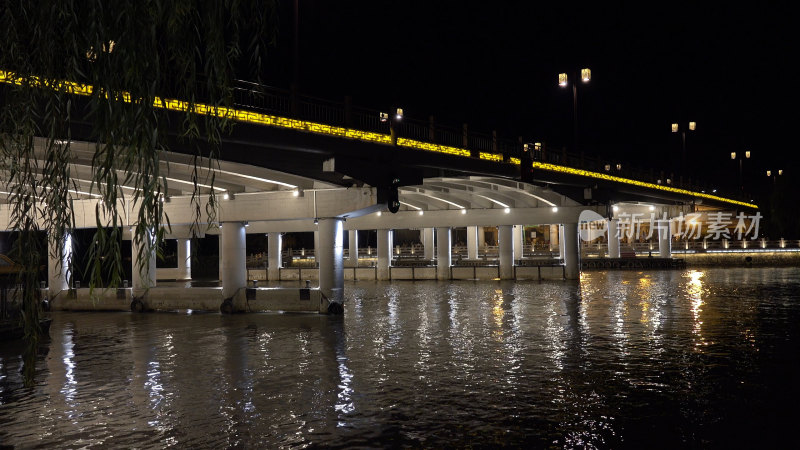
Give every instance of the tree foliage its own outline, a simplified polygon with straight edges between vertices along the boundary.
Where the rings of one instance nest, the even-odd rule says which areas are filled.
[[[197,227],[202,213],[213,213],[213,188],[207,199],[197,184],[213,184],[213,179],[203,179],[202,161],[215,161],[220,138],[230,125],[224,118],[166,111],[158,107],[157,100],[170,98],[221,106],[230,106],[232,81],[238,76],[258,75],[266,48],[275,39],[275,1],[197,0],[140,0],[120,1],[88,0],[6,0],[0,9],[0,28],[5,48],[0,53],[0,70],[12,74],[18,82],[0,84],[0,143],[2,155],[0,182],[5,183],[12,227],[18,235],[18,253],[23,260],[24,312],[27,334],[36,340],[39,313],[36,299],[37,267],[44,252],[34,235],[45,230],[51,250],[58,248],[75,224],[73,206],[79,184],[74,177],[72,139],[77,130],[89,130],[89,141],[95,142],[92,167],[91,191],[101,195],[96,207],[97,231],[90,249],[90,286],[97,286],[102,274],[111,274],[111,284],[118,283],[123,272],[119,244],[124,219],[117,206],[126,202],[135,212],[132,235],[139,253],[140,271],[146,272],[150,252],[159,245],[168,222],[160,202],[168,186],[160,155],[176,142],[195,149],[193,202]],[[77,96],[65,86],[64,80],[91,86],[91,96]],[[135,194],[124,196],[121,186],[136,186]],[[240,72],[244,66],[250,74]]]

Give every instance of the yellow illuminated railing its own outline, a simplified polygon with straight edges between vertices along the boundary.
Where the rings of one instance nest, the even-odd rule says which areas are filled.
[[[229,119],[244,123],[283,128],[325,135],[383,144],[391,144],[392,140],[390,135],[277,116],[256,112],[223,107],[217,107],[200,103],[191,104],[184,101],[173,99],[163,99],[156,97],[152,106],[168,110],[184,112],[190,109],[197,114]],[[575,175],[633,185],[641,187],[714,200],[752,208],[758,208],[753,204],[702,193],[600,173],[540,162],[533,162],[533,168]],[[22,86],[27,82],[32,86],[54,89],[77,95],[88,96],[93,95],[93,86],[69,81],[43,80],[38,77],[25,78],[0,69],[0,83],[11,84]],[[467,157],[471,156],[471,152],[466,149],[403,138],[397,138],[397,146]],[[502,163],[504,159],[503,154],[480,152],[479,159]],[[118,94],[126,102],[132,102],[130,93],[122,92]],[[521,165],[520,158],[510,158],[510,164]]]
[[[641,187],[692,196],[705,198],[751,208],[758,209],[757,205],[704,193],[691,191],[664,185],[639,181],[598,172],[590,171],[552,164],[534,161],[533,168],[574,175],[633,185]]]

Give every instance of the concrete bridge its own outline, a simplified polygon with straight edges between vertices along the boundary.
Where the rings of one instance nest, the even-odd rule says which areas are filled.
[[[394,110],[391,115],[321,101],[242,85],[237,90],[237,108],[219,111],[196,104],[196,113],[224,115],[237,121],[232,133],[223,140],[213,188],[222,199],[216,219],[201,218],[211,234],[220,234],[220,276],[223,287],[202,295],[193,289],[193,298],[206,296],[211,303],[230,298],[245,299],[247,288],[245,234],[268,233],[268,279],[281,279],[281,232],[315,232],[319,287],[324,296],[335,301],[342,300],[346,266],[358,268],[357,230],[377,230],[375,279],[392,279],[392,229],[420,229],[425,260],[437,262],[427,277],[445,280],[464,276],[452,264],[452,229],[464,227],[467,231],[467,260],[477,260],[480,227],[497,227],[499,266],[492,278],[510,279],[528,276],[522,266],[523,225],[549,225],[550,241],[558,246],[557,258],[535,267],[540,278],[542,267],[558,266],[551,276],[576,280],[580,274],[579,225],[582,216],[607,221],[606,228],[616,230],[619,216],[643,211],[659,218],[658,235],[659,256],[670,258],[670,239],[674,218],[699,211],[756,209],[752,203],[722,196],[670,174],[639,171],[625,164],[554,151],[543,145],[469,133],[465,125],[460,134],[430,121],[417,123]],[[162,172],[168,174],[164,208],[173,227],[168,237],[179,241],[177,279],[190,274],[189,231],[191,223],[192,155],[176,142],[161,158]],[[76,228],[94,228],[98,222],[94,214],[99,195],[90,191],[94,142],[72,142]],[[49,297],[54,298],[69,292],[69,269],[62,258],[49,261]],[[156,286],[156,261],[152,254],[149,274],[133,274],[132,296],[146,291],[153,305],[160,294]],[[134,225],[132,194],[138,187],[125,185],[126,200],[118,205],[128,228]],[[620,257],[619,235],[607,234],[609,257]],[[0,230],[9,228],[9,208],[0,204]],[[181,101],[165,101],[160,107],[179,113],[186,107]],[[89,136],[90,128],[77,120],[72,136]],[[344,260],[344,232],[348,232],[349,258]],[[0,83],[13,83],[11,75],[0,71]],[[68,255],[72,250],[69,238],[58,253]],[[74,90],[77,98],[91,91],[89,86]],[[44,140],[36,143],[43,158]]]

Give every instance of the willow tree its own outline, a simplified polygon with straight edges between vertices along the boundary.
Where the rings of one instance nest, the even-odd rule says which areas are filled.
[[[213,184],[213,179],[200,179],[208,172],[201,161],[215,161],[220,140],[230,125],[224,116],[195,113],[194,103],[223,107],[231,104],[233,80],[238,76],[258,76],[266,46],[275,39],[275,1],[195,0],[136,0],[113,2],[101,0],[8,0],[3,3],[0,18],[3,47],[0,57],[2,107],[0,111],[0,140],[2,156],[0,181],[9,205],[11,229],[18,235],[16,253],[23,268],[19,282],[23,287],[23,312],[27,336],[35,343],[38,339],[39,310],[36,295],[38,265],[45,252],[36,236],[45,231],[51,249],[57,249],[74,226],[73,193],[79,189],[71,171],[71,140],[78,126],[90,130],[89,141],[94,143],[91,190],[101,195],[96,208],[97,230],[90,249],[90,286],[97,286],[103,273],[114,286],[124,274],[120,255],[121,227],[124,221],[117,209],[118,202],[130,201],[136,216],[132,228],[141,267],[132,269],[146,271],[150,253],[158,246],[168,223],[160,199],[166,191],[166,177],[160,165],[162,152],[169,150],[168,134],[195,150],[193,197],[196,227],[203,213],[214,215],[214,189],[203,195],[197,184]],[[185,101],[189,106],[177,112],[164,109],[164,102],[169,99]],[[122,186],[136,186],[133,198],[124,199]]]

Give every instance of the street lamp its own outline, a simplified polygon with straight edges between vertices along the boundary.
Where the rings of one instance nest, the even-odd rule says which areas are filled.
[[[743,193],[744,189],[743,186],[742,163],[743,159],[750,159],[751,155],[751,151],[745,151],[743,155],[740,154],[740,156],[738,159],[739,165],[738,163],[739,169],[739,180],[740,188]],[[737,152],[731,152],[731,160],[737,160]],[[744,156],[744,158],[741,157]]]
[[[572,82],[573,104],[573,151],[577,151],[578,145],[578,140],[577,136],[578,132],[577,94],[577,81]],[[591,79],[591,70],[587,68],[580,69],[580,81],[587,84]],[[559,73],[558,78],[558,85],[565,88],[569,83],[568,77],[567,73]],[[579,79],[576,71],[574,78],[574,80]]]
[[[772,178],[773,183],[773,187],[775,185],[777,177],[782,176],[783,172],[783,170],[782,169],[778,169],[774,174],[772,170],[768,170],[767,169],[766,174],[768,178]]]
[[[686,166],[686,130],[680,130],[679,123],[671,123],[671,129],[672,133],[681,133],[681,153],[682,157],[681,164],[681,170],[685,170]],[[690,120],[687,127],[689,131],[696,131],[696,122]]]

